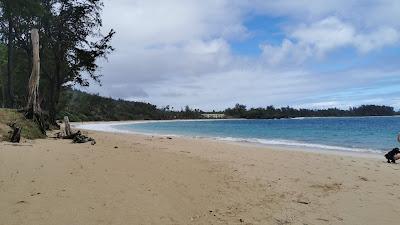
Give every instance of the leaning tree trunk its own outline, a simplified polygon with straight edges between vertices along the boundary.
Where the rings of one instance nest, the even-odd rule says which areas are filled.
[[[32,64],[33,62],[32,70],[29,82],[28,93],[28,103],[27,107],[28,113],[31,117],[32,116],[36,114],[40,114],[41,108],[40,110],[39,100],[38,102],[39,97],[38,93],[39,89],[40,69],[39,43],[39,37],[38,30],[34,28],[31,32],[31,36],[33,51],[33,57]]]
[[[32,70],[31,75],[29,80],[28,95],[28,101],[26,109],[26,113],[25,115],[27,118],[35,120],[39,125],[43,134],[45,134],[45,126],[39,100],[39,91],[40,69],[39,43],[39,34],[37,29],[31,29],[31,36],[33,51]]]

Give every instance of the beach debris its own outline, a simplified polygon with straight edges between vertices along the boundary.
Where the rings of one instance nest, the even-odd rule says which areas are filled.
[[[114,149],[118,149],[118,146],[114,146]]]
[[[64,124],[65,135],[68,136],[72,134],[72,133],[69,120],[68,116],[65,116],[64,118],[64,122],[65,126]]]
[[[75,143],[84,143],[91,142],[92,145],[95,145],[96,143],[95,139],[86,136],[81,133],[81,131],[77,131],[76,133],[73,133],[67,136],[61,137],[64,139],[72,139],[72,142]]]
[[[171,140],[173,138],[171,137],[167,137],[167,139]]]
[[[71,129],[68,116],[65,116],[64,119],[64,132],[60,132],[56,133],[56,137],[54,138],[71,139],[73,143],[84,143],[91,142],[92,145],[95,145],[96,143],[95,139],[86,136],[81,133],[81,131],[76,131],[78,132],[73,133]]]
[[[307,205],[311,203],[309,202],[298,200],[297,203],[303,204]]]
[[[17,126],[15,122],[8,124],[8,126],[13,130],[9,132],[11,137],[10,138],[10,142],[15,143],[19,143],[21,138],[21,134],[22,128]]]
[[[39,192],[36,193],[32,194],[29,196],[34,196],[42,194]]]

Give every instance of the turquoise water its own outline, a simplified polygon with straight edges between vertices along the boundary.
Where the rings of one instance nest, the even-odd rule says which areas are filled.
[[[198,137],[211,138],[244,142],[248,142],[272,145],[279,145],[294,146],[347,151],[382,152],[389,150],[399,144],[396,139],[400,129],[400,117],[353,117],[349,118],[313,118],[293,119],[271,120],[214,120],[192,121],[178,121],[156,122],[119,125],[112,126],[118,129],[144,133]]]

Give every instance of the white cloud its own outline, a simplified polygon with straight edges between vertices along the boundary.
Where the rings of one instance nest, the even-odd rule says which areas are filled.
[[[333,1],[321,0],[282,0],[276,1],[254,0],[247,2],[250,8],[254,6],[253,10],[260,14],[272,16],[287,17],[291,18],[295,20],[300,20],[306,22],[314,22],[330,16],[336,16],[352,22],[360,27],[371,28],[385,24],[389,26],[400,28],[400,1],[396,0],[337,0]]]
[[[336,48],[345,46],[351,44],[355,34],[354,28],[350,25],[346,24],[342,22],[338,19],[334,17],[330,17],[307,26],[302,26],[294,30],[290,35],[293,38],[301,44],[304,44],[308,45],[320,56],[324,55],[327,52]]]
[[[303,62],[309,57],[314,56],[318,58],[321,58],[331,51],[341,48],[348,47],[354,47],[361,53],[365,53],[398,43],[400,39],[400,32],[394,28],[388,27],[380,27],[369,32],[356,30],[351,24],[346,23],[335,17],[329,17],[308,25],[301,25],[297,27],[287,35],[291,40],[285,38],[280,46],[265,45],[261,46],[266,61],[275,64],[284,62],[286,63],[296,63]]]
[[[312,56],[312,49],[308,45],[304,44],[296,44],[291,41],[285,38],[280,46],[275,46],[267,44],[260,45],[262,52],[262,56],[267,63],[272,66],[276,66],[284,62],[285,64],[298,65],[304,62],[308,58]]]
[[[308,26],[303,26],[295,29],[290,35],[300,43],[304,43],[309,45],[314,48],[318,55],[322,55],[331,50],[342,47],[349,46],[354,46],[361,52],[366,52],[378,49],[384,46],[394,44],[399,41],[399,31],[390,27],[379,27],[376,29],[369,32],[358,31],[350,24],[342,21],[335,17],[329,17]]]
[[[344,72],[336,74],[324,74],[304,69],[302,63],[314,57],[324,61],[324,56],[335,50],[350,46],[358,50],[361,55],[399,43],[400,10],[398,1],[371,1],[339,0],[335,1],[315,0],[288,0],[272,1],[254,0],[250,1],[236,0],[170,0],[166,1],[154,0],[105,0],[104,23],[106,28],[114,28],[117,32],[112,44],[117,50],[109,58],[109,62],[103,64],[103,87],[91,87],[90,90],[108,96],[147,101],[160,105],[174,105],[177,109],[187,104],[207,109],[228,107],[239,101],[255,107],[270,104],[297,104],[308,97],[336,91],[354,86],[368,85],[377,79],[394,75],[382,69],[374,71],[367,70]],[[282,42],[277,45],[259,42],[262,53],[259,57],[248,57],[234,53],[231,43],[247,39],[253,32],[244,26],[245,20],[255,15],[265,15],[271,17],[279,17],[285,20],[281,28],[284,35]]]
[[[211,0],[196,1],[198,0],[171,0],[165,1],[143,0],[107,0],[105,3],[105,11],[104,18],[107,28],[114,28],[118,31],[115,43],[122,42],[126,44],[141,46],[147,46],[173,44],[184,42],[195,39],[210,39],[218,37],[231,38],[243,37],[247,35],[247,30],[242,24],[242,13],[241,9],[235,7],[234,1],[224,0],[215,1]]]
[[[399,31],[394,29],[395,28],[387,27],[382,27],[368,34],[360,34],[355,36],[353,42],[357,49],[361,52],[368,52],[373,50],[382,48],[387,45],[392,45],[398,43],[400,39],[400,35]]]

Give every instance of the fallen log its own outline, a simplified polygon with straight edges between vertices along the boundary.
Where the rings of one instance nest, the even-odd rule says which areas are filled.
[[[80,131],[75,132],[77,133],[71,133],[67,135],[62,137],[62,139],[73,139],[77,136],[78,136],[82,135]]]
[[[19,143],[21,138],[21,134],[22,128],[17,126],[15,122],[14,122],[6,124],[13,130],[8,132],[10,136],[9,137],[9,141],[12,143]]]
[[[82,132],[78,131],[75,133],[73,133],[67,136],[61,137],[64,139],[72,139],[72,143],[84,143],[91,142],[92,145],[95,145],[96,143],[95,139],[86,136],[80,133]]]
[[[13,129],[12,135],[10,141],[10,142],[15,143],[19,143],[21,138],[21,134],[22,128],[18,127],[15,126]]]
[[[65,116],[64,119],[64,135],[63,137],[62,132],[58,133],[57,136],[58,138],[67,139],[71,139],[73,143],[82,143],[91,142],[92,146],[96,144],[96,142],[93,138],[85,136],[80,132],[82,131],[72,132],[68,116]]]

